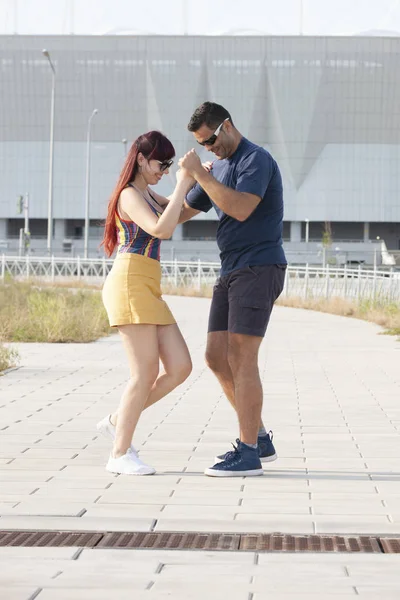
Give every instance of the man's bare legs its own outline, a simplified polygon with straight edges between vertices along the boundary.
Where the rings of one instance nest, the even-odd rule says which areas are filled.
[[[238,334],[228,333],[228,361],[232,372],[235,390],[235,402],[240,428],[240,440],[246,444],[257,444],[258,431],[260,427],[263,398],[261,382],[258,367],[258,353],[262,338],[260,337]]]
[[[262,401],[262,388],[258,368],[258,353],[262,338],[260,337],[229,333],[225,331],[209,332],[208,337],[206,355],[206,362],[218,379],[225,394],[238,415],[240,427],[240,438],[244,443],[253,444],[257,443],[257,436],[260,426],[264,427],[261,419]]]
[[[208,333],[206,353],[205,358],[207,365],[213,372],[217,378],[227,398],[236,412],[235,395],[235,390],[233,377],[230,365],[228,359],[228,332],[226,331]]]

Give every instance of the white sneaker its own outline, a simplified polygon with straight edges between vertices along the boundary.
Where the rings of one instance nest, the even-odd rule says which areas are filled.
[[[110,455],[106,468],[107,471],[114,473],[129,475],[151,475],[156,472],[154,468],[143,463],[137,455],[129,448],[125,455],[115,458]]]
[[[97,423],[96,427],[97,431],[114,442],[116,437],[116,430],[115,426],[111,422],[111,413]],[[130,447],[133,453],[137,456],[138,452],[131,443]]]

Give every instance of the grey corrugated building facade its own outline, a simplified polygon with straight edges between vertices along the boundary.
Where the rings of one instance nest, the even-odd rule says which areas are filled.
[[[51,71],[41,49],[48,48],[57,73],[56,84],[54,167],[54,251],[61,252],[63,241],[72,239],[76,252],[81,252],[85,196],[85,161],[87,122],[94,108],[99,111],[93,121],[90,201],[91,253],[96,256],[99,237],[98,222],[104,217],[109,196],[123,162],[125,147],[121,139],[131,140],[148,129],[160,129],[173,140],[178,157],[195,145],[186,125],[194,108],[208,98],[228,107],[236,125],[245,136],[270,150],[281,167],[285,189],[285,238],[295,244],[305,239],[305,221],[309,220],[309,241],[321,239],[325,221],[330,223],[334,240],[364,240],[385,239],[388,249],[400,250],[400,38],[332,37],[297,37],[21,36],[0,36],[0,239],[9,252],[15,252],[21,220],[16,211],[16,196],[29,192],[32,247],[37,253],[46,247],[50,115]],[[214,236],[216,215],[210,213],[178,229],[173,240],[176,246]],[[173,175],[159,186],[160,193],[168,193],[173,186]]]

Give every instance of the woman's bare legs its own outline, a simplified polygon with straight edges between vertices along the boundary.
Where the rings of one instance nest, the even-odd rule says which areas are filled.
[[[142,411],[157,378],[159,370],[159,346],[157,326],[144,324],[132,324],[118,327],[128,359],[130,372],[130,378],[123,393],[118,411],[119,417],[116,424],[116,438],[114,443],[113,454],[114,458],[124,455],[130,447],[133,435]]]
[[[179,385],[185,381],[190,374],[192,369],[192,364],[188,348],[177,324],[165,326],[158,326],[159,355],[165,371],[159,375],[152,389],[144,407],[147,408],[164,397]]]
[[[164,397],[184,381],[191,374],[192,366],[190,355],[185,341],[177,325],[173,324],[164,326],[157,326],[158,348],[159,355],[165,371],[159,375],[152,387],[146,402],[143,408],[147,408],[155,403]],[[120,411],[111,416],[111,422],[116,425]]]

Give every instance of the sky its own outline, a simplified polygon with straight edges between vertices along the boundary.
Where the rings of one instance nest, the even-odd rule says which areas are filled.
[[[400,0],[106,0],[0,0],[0,34],[87,34],[136,33],[174,35],[187,34],[210,35],[236,33],[248,33],[280,35],[298,35],[301,31],[305,35],[352,35],[373,30],[387,30],[400,32]]]

